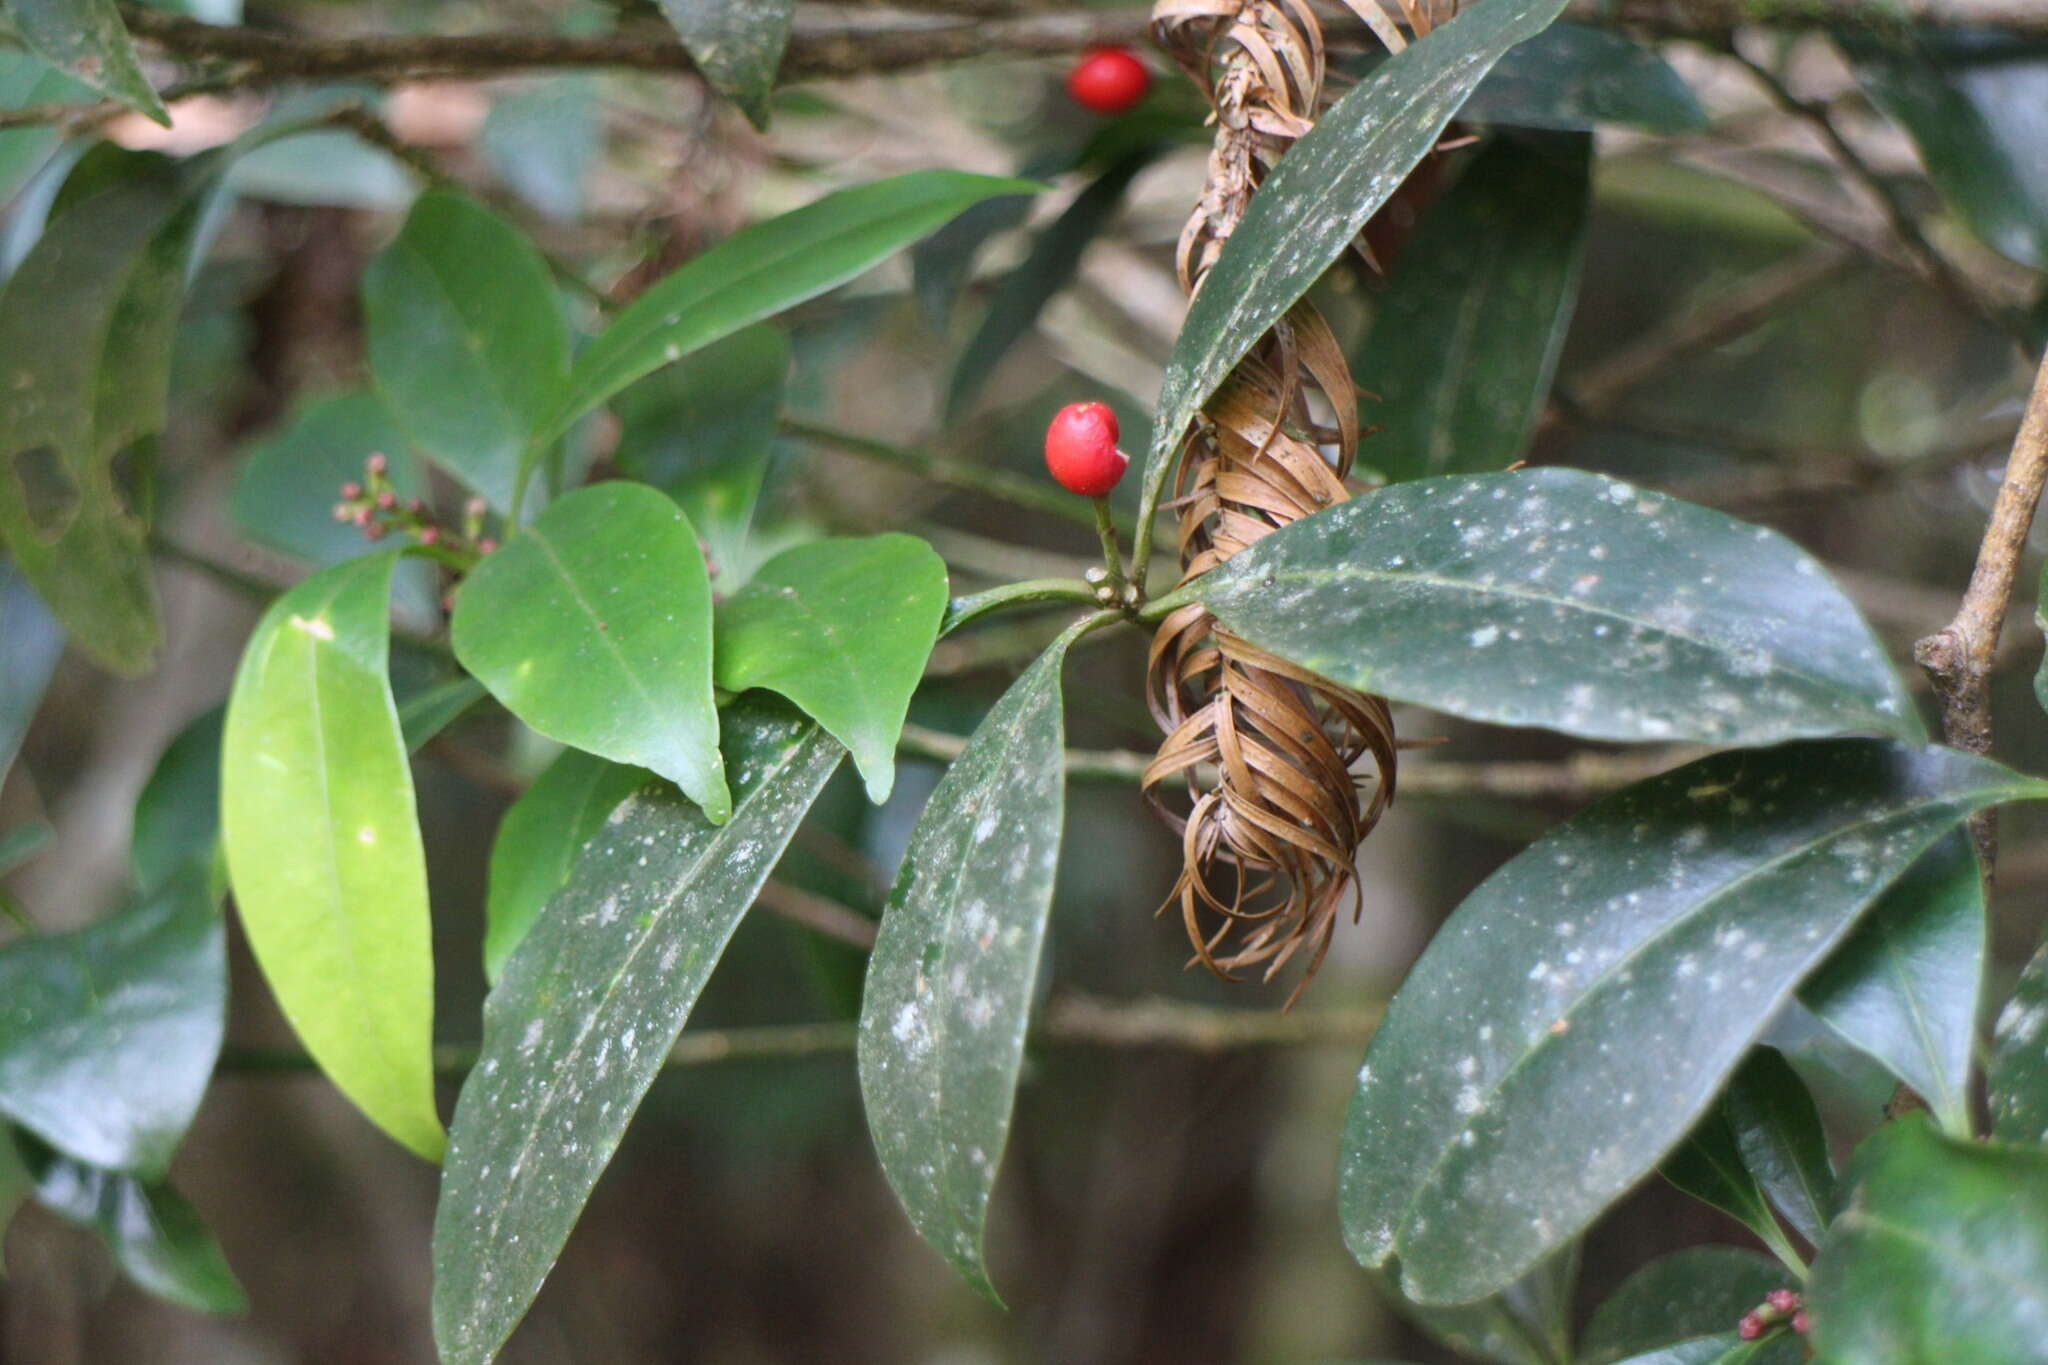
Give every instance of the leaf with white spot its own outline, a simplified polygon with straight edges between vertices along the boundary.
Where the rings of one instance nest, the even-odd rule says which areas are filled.
[[[1322,510],[1278,530],[1153,606],[1152,615],[1198,599],[1238,636],[1340,683],[1463,717],[1505,725],[1541,726],[1591,738],[1761,744],[1787,738],[1862,730],[1918,739],[1924,735],[1909,696],[1862,617],[1813,559],[1773,531],[1588,472],[1548,468],[1412,481]]]
[[[2048,1145],[2048,940],[2043,943],[2018,977],[2011,997],[1999,1013],[1994,1028],[1988,1077],[1989,1103],[1994,1135],[2004,1140]]]
[[[770,97],[789,34],[795,0],[658,0],[660,9],[677,32],[688,54],[714,88],[735,102],[757,129],[767,127]]]
[[[667,785],[656,784],[620,805],[587,845],[574,870],[508,961],[485,1005],[483,1047],[457,1105],[433,1238],[435,1335],[443,1365],[480,1365],[494,1358],[538,1292],[638,1104],[652,1083],[739,921],[844,753],[838,743],[776,698],[752,695],[732,703],[723,723],[735,797],[731,819],[718,827]]]
[[[282,1009],[320,1068],[363,1112],[393,1137],[430,1161],[440,1156],[444,1136],[435,1106],[432,1067],[433,967],[425,863],[406,751],[387,673],[390,587],[399,552],[392,550],[343,562],[311,576],[272,604],[246,646],[228,705],[221,769],[222,838],[236,903],[257,960]]]
[[[133,44],[113,0],[7,0],[6,9],[19,35],[28,47],[72,76],[167,128],[172,119],[143,71]]]
[[[982,1248],[988,1201],[1007,1136],[1059,854],[1064,808],[1061,664],[1081,625],[1061,635],[998,701],[937,785],[913,831],[869,961],[859,1032],[859,1069],[870,1131],[884,1172],[917,1231],[979,1291],[995,1300]]]
[[[1869,740],[1826,740],[1718,754],[1618,793],[1576,815],[1497,871],[1457,909],[1409,975],[1366,1053],[1343,1142],[1340,1201],[1348,1245],[1367,1266],[1399,1255],[1405,1292],[1421,1302],[1462,1302],[1508,1285],[1621,1196],[1683,1138],[1799,981],[1845,937],[1859,916],[1928,848],[1972,812],[1998,803],[2048,796],[2048,785],[1956,751]]]

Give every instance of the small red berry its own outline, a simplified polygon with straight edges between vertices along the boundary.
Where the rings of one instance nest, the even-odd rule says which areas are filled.
[[[1740,1321],[1737,1331],[1740,1339],[1746,1341],[1755,1340],[1763,1334],[1765,1325],[1759,1314],[1752,1312],[1744,1316]]]
[[[388,459],[383,453],[372,453],[366,458],[365,467],[368,474],[374,478],[382,476],[388,471],[389,465]]]
[[[1788,1314],[1798,1309],[1801,1303],[1800,1296],[1792,1290],[1780,1288],[1769,1292],[1766,1297],[1766,1304],[1779,1315]]]
[[[485,537],[477,543],[477,548],[480,554],[488,554],[498,549],[498,541],[493,538]]]
[[[1045,440],[1045,463],[1055,479],[1067,490],[1088,497],[1105,497],[1119,482],[1130,460],[1116,445],[1120,429],[1114,412],[1100,401],[1069,404],[1056,413],[1048,427]]]
[[[1802,1309],[1794,1314],[1791,1321],[1791,1326],[1794,1332],[1801,1334],[1808,1333],[1810,1329],[1810,1317],[1807,1311]]]
[[[419,543],[424,546],[432,546],[438,544],[441,537],[441,530],[436,526],[429,525],[421,529],[418,534]]]
[[[1069,94],[1081,106],[1096,113],[1110,115],[1123,113],[1138,104],[1147,92],[1151,78],[1148,68],[1129,49],[1121,47],[1101,47],[1088,52],[1069,72],[1066,83]]]
[[[342,484],[340,491],[341,497],[345,500],[352,501],[360,499],[363,495],[364,490],[361,483],[350,481]]]

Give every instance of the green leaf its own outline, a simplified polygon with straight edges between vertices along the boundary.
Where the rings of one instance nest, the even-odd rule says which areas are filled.
[[[437,190],[419,196],[397,238],[369,263],[362,285],[369,360],[376,384],[391,413],[427,454],[502,511],[510,508],[526,440],[546,414],[569,371],[567,328],[546,262],[521,232],[482,205],[458,194]]]
[[[151,155],[110,153],[86,160],[113,183],[61,209],[0,292],[0,356],[6,357],[7,382],[0,384],[0,529],[21,571],[78,643],[108,667],[129,676],[148,671],[160,633],[148,563],[145,499],[148,463],[163,421],[173,339],[200,205],[192,188],[215,162],[176,168]]]
[[[488,694],[481,684],[466,676],[455,676],[425,685],[399,698],[398,712],[401,734],[408,752],[416,753]]]
[[[485,973],[493,983],[501,976],[506,961],[548,903],[567,880],[584,848],[622,801],[652,780],[648,772],[570,749],[563,752],[507,810],[499,826],[490,857],[484,947]]]
[[[222,921],[200,870],[181,878],[128,910],[74,932],[20,939],[0,951],[0,1112],[62,1152],[94,1166],[161,1175],[195,1113],[213,1068],[223,1034],[227,984]]]
[[[1733,1078],[1720,1106],[1736,1139],[1742,1162],[1775,1208],[1811,1244],[1818,1244],[1823,1229],[1836,1213],[1836,1181],[1819,1115],[1802,1079],[1778,1050],[1759,1046]]]
[[[666,787],[652,787],[614,812],[516,952],[485,1003],[483,1049],[458,1102],[434,1232],[434,1323],[443,1365],[481,1365],[494,1357],[532,1300],[741,917],[844,753],[838,744],[776,700],[745,697],[731,706],[724,722],[737,796],[731,821],[716,827]]]
[[[1660,1174],[1677,1189],[1741,1222],[1789,1266],[1802,1264],[1786,1239],[1756,1178],[1744,1164],[1738,1137],[1723,1107],[1715,1106],[1693,1130],[1684,1143],[1659,1166]]]
[[[781,693],[806,711],[850,750],[874,804],[885,802],[893,785],[895,749],[911,700],[932,650],[949,597],[946,564],[922,539],[894,533],[871,537],[821,540],[787,550],[761,568],[747,587],[716,609],[716,685],[734,693],[760,687]]]
[[[1489,0],[1452,19],[1392,58],[1329,109],[1310,132],[1297,141],[1262,184],[1190,306],[1166,367],[1144,482],[1142,521],[1149,518],[1195,413],[1254,343],[1300,299],[1430,150],[1467,96],[1509,48],[1543,30],[1564,7],[1564,0]]]
[[[263,128],[255,135],[262,140],[238,160],[227,176],[227,187],[239,197],[297,206],[352,208],[395,213],[403,210],[419,193],[419,176],[385,150],[367,143],[353,130],[321,129],[278,136]],[[331,109],[336,101],[313,96],[300,100],[284,100],[273,106],[267,122],[274,127],[312,115],[320,103]]]
[[[2006,1141],[2048,1145],[2048,939],[2044,941],[2017,979],[2012,995],[1999,1014],[1993,1031],[1992,1055],[1988,1071],[1989,1107],[1995,1136]]]
[[[479,134],[479,146],[495,172],[522,198],[550,219],[567,223],[581,217],[586,201],[585,180],[588,170],[602,160],[605,133],[596,78],[586,72],[554,77],[495,98]]]
[[[975,203],[996,196],[1032,192],[1040,187],[1029,182],[940,170],[924,170],[849,188],[734,234],[657,283],[617,316],[607,330],[578,356],[566,387],[526,453],[529,468],[537,449],[628,384],[727,335],[847,281]]]
[[[14,565],[0,562],[0,632],[8,646],[0,656],[0,783],[6,779],[64,647],[64,631]]]
[[[1366,404],[1366,418],[1379,425],[1369,453],[1375,467],[1393,480],[1504,468],[1520,459],[1545,402],[1575,301],[1590,191],[1591,137],[1585,134],[1499,136],[1469,164],[1453,188],[1426,212],[1412,244],[1395,266],[1352,367],[1383,401]]]
[[[1795,1337],[1783,1332],[1772,1337],[1749,1341],[1742,1340],[1737,1332],[1729,1331],[1715,1336],[1692,1339],[1628,1358],[1619,1365],[1790,1365],[1802,1359],[1803,1351]]]
[[[78,102],[91,99],[92,92],[26,52],[0,50],[0,108],[10,109],[49,102]],[[63,137],[58,129],[46,125],[0,131],[0,203],[5,203],[54,152]],[[0,1140],[0,1153],[4,1153],[5,1143]]]
[[[2037,598],[2034,620],[2037,630],[2048,636],[2048,564],[2044,564],[2040,583],[2037,587]],[[2036,672],[2034,683],[2035,697],[2044,710],[2048,710],[2048,654],[2044,654],[2042,662]]]
[[[1981,873],[1968,839],[1960,833],[1938,844],[1887,893],[1838,953],[1801,987],[1800,999],[1839,1035],[1881,1063],[1925,1098],[1945,1127],[1964,1136],[1970,1131],[1968,1084],[1987,947],[1986,911]]]
[[[688,54],[711,85],[739,106],[756,129],[768,126],[769,102],[789,35],[795,0],[658,0],[660,10],[677,32]]]
[[[54,829],[45,822],[35,821],[13,827],[0,834],[0,876],[4,876],[31,860],[55,839]]]
[[[423,1158],[438,1159],[444,1138],[434,1103],[432,1058],[433,972],[425,865],[410,771],[387,675],[389,589],[398,551],[385,551],[325,569],[279,598],[265,614],[248,643],[229,700],[222,759],[222,836],[236,901],[256,958],[284,1013],[325,1074],[377,1125]]]
[[[204,1314],[238,1314],[247,1311],[248,1301],[213,1236],[189,1203],[170,1184],[99,1169],[64,1157],[23,1134],[15,1134],[17,1148],[35,1183],[35,1201],[67,1221],[98,1233],[123,1273],[141,1288],[172,1303]]]
[[[2041,158],[2037,112],[2048,97],[2048,62],[2022,60],[2039,50],[1993,33],[1927,31],[1898,42],[1843,32],[1836,37],[1870,100],[1902,126],[1914,142],[1931,177],[1972,229],[1990,246],[2022,264],[2048,270],[2048,167]]]
[[[1132,179],[1155,159],[1161,147],[1146,144],[1120,159],[1097,177],[1035,239],[1025,260],[1007,275],[992,300],[980,326],[959,355],[950,380],[944,408],[950,420],[965,411],[1012,347],[1032,330],[1046,303],[1066,288],[1076,276],[1085,250],[1107,229],[1119,211]]]
[[[1411,972],[1368,1049],[1344,1137],[1340,1198],[1349,1247],[1369,1267],[1399,1254],[1405,1291],[1420,1302],[1465,1302],[1510,1284],[1619,1197],[1690,1130],[1776,1010],[1892,880],[1966,815],[1996,803],[2048,795],[2048,786],[1960,752],[1868,740],[1833,740],[1714,755],[1611,796],[1565,822],[1496,872],[1454,913]]]
[[[718,744],[718,719],[712,696],[712,607],[708,580],[694,530],[676,505],[651,487],[612,481],[580,489],[555,502],[521,533],[477,564],[456,597],[450,636],[459,661],[519,718],[544,735],[599,756],[649,769],[679,785],[717,824],[732,809]]]
[[[1770,1290],[1795,1287],[1791,1273],[1776,1261],[1747,1250],[1723,1246],[1699,1246],[1654,1259],[1633,1274],[1596,1311],[1581,1340],[1577,1358],[1585,1365],[1608,1365],[1634,1355],[1732,1331],[1743,1315],[1762,1304]]]
[[[1858,1365],[2032,1365],[2048,1357],[2048,1153],[2037,1148],[1988,1146],[1949,1139],[1911,1116],[1885,1125],[1859,1149],[1850,1167],[1852,1198],[1819,1252],[1807,1292],[1814,1348],[1822,1359]]]
[[[1564,130],[1590,130],[1602,124],[1621,124],[1672,135],[1706,128],[1707,114],[1685,82],[1657,52],[1612,29],[1561,21],[1505,54],[1463,107],[1462,120]]]
[[[1916,739],[1923,734],[1911,701],[1863,619],[1815,561],[1773,531],[1599,476],[1565,469],[1533,469],[1490,475],[1415,481],[1325,509],[1276,532],[1153,606],[1162,612],[1180,601],[1202,600],[1233,632],[1343,684],[1472,719],[1608,739],[1754,744],[1795,736],[1868,729]]]
[[[938,783],[913,831],[870,958],[860,1020],[858,1062],[868,1124],[884,1172],[916,1230],[979,1292],[995,1300],[982,1252],[987,1206],[1006,1141],[1056,872],[1065,811],[1060,665],[1085,622],[1064,632],[1003,695]]]
[[[1402,1297],[1390,1277],[1373,1277],[1394,1307],[1428,1336],[1462,1355],[1505,1365],[1553,1365],[1570,1360],[1570,1315],[1580,1262],[1580,1245],[1576,1242],[1500,1293],[1470,1304],[1438,1306],[1416,1304]]]
[[[212,707],[189,722],[163,751],[135,804],[130,857],[138,888],[146,894],[169,882],[179,871],[210,866],[214,853],[218,828],[221,747],[224,735],[226,706]]]
[[[120,19],[114,0],[7,0],[6,8],[21,39],[36,53],[82,82],[169,128],[172,119],[141,69],[133,43]]]

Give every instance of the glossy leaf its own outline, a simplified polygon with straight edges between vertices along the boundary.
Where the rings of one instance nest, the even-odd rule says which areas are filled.
[[[103,174],[110,185],[63,206],[0,292],[0,356],[5,356],[9,381],[0,387],[0,532],[21,571],[78,643],[105,665],[126,675],[148,671],[160,634],[147,552],[146,502],[136,485],[145,482],[149,455],[162,424],[172,345],[199,208],[191,190],[210,162],[178,168],[142,154],[109,153],[93,162],[95,184]]]
[[[1564,7],[1564,0],[1491,0],[1464,12],[1393,57],[1333,105],[1267,176],[1191,304],[1166,366],[1143,489],[1144,516],[1150,516],[1193,416],[1253,344],[1301,298],[1431,149],[1464,100],[1508,49],[1544,29]]]
[[[1908,1117],[1885,1125],[1859,1149],[1850,1167],[1851,1200],[1821,1249],[1807,1290],[1814,1348],[1822,1359],[1860,1365],[2030,1365],[2048,1358],[2048,1152],[2038,1148],[1973,1144],[1944,1137],[1924,1121]]]
[[[567,222],[578,218],[584,211],[586,174],[602,159],[605,132],[596,78],[586,72],[555,77],[495,97],[479,135],[479,146],[497,174],[526,201],[552,220]]]
[[[1755,1177],[1745,1166],[1736,1133],[1723,1106],[1712,1108],[1687,1138],[1659,1167],[1660,1174],[1679,1190],[1741,1222],[1789,1265],[1799,1263]]]
[[[652,780],[647,772],[571,749],[564,751],[505,812],[491,850],[483,959],[487,978],[496,982],[506,961],[553,896],[565,884],[582,851],[622,801]]]
[[[1394,480],[1504,468],[1520,459],[1542,410],[1575,303],[1591,186],[1590,134],[1499,136],[1467,166],[1452,189],[1427,210],[1374,306],[1372,323],[1352,366],[1381,401],[1365,403],[1365,419],[1379,426],[1368,454],[1375,467]]]
[[[1419,1305],[1402,1297],[1388,1278],[1374,1277],[1397,1310],[1433,1339],[1462,1355],[1503,1365],[1549,1365],[1570,1359],[1570,1316],[1581,1256],[1577,1242],[1499,1293],[1473,1303],[1448,1306]]]
[[[885,802],[893,785],[895,749],[910,702],[932,650],[949,597],[946,564],[924,541],[900,533],[819,541],[789,549],[761,568],[746,588],[716,609],[715,682],[731,692],[764,687],[793,700],[849,749],[874,804]]]
[[[764,129],[768,122],[769,102],[789,34],[795,0],[658,0],[661,11],[677,32],[688,54],[711,85],[738,105],[755,127]]]
[[[737,795],[732,820],[718,827],[664,786],[651,787],[615,811],[515,953],[485,1004],[482,1052],[458,1103],[434,1232],[434,1323],[443,1365],[480,1365],[494,1357],[538,1291],[643,1095],[655,1078],[728,939],[844,752],[837,743],[776,700],[752,697],[733,703],[724,722]]]
[[[1776,1010],[1892,880],[1969,813],[1996,803],[2048,795],[2048,785],[1952,750],[1838,739],[1714,755],[1616,794],[1573,817],[1494,873],[1449,919],[1404,983],[1368,1050],[1344,1137],[1340,1199],[1349,1247],[1369,1267],[1399,1254],[1406,1293],[1423,1302],[1460,1302],[1498,1290],[1575,1234],[1669,1152],[1698,1119]]]
[[[1986,910],[1981,872],[1968,840],[1959,833],[1943,841],[1892,888],[1839,951],[1800,989],[1801,1000],[1839,1035],[1880,1062],[1921,1095],[1951,1132],[1969,1134],[1968,1084],[1987,948]]]
[[[1810,1244],[1816,1244],[1836,1210],[1836,1182],[1826,1138],[1815,1104],[1798,1074],[1775,1048],[1758,1047],[1732,1080],[1719,1108],[1733,1133],[1743,1164],[1770,1202]]]
[[[5,654],[0,654],[0,783],[5,781],[65,645],[64,631],[14,565],[0,561],[0,637],[6,640]]]
[[[450,636],[459,661],[512,712],[543,735],[616,762],[645,767],[679,785],[717,823],[732,809],[718,746],[718,720],[712,696],[712,616],[709,583],[694,529],[672,501],[645,485],[614,481],[579,489],[554,503],[516,537],[477,564],[456,597]]]
[[[1758,744],[1787,737],[1864,729],[1918,739],[1922,732],[1910,699],[1868,627],[1819,564],[1775,532],[1596,475],[1564,469],[1532,469],[1492,475],[1416,481],[1322,510],[1269,536],[1163,601],[1200,599],[1238,635],[1341,683],[1463,717],[1501,724],[1541,726],[1594,738]]]
[[[1506,53],[1464,106],[1460,117],[1469,121],[1564,130],[1589,130],[1603,124],[1619,124],[1667,134],[1699,131],[1707,126],[1706,112],[1684,81],[1657,52],[1614,30],[1566,21],[1557,23]]]
[[[1783,1330],[1771,1337],[1744,1342],[1735,1331],[1685,1341],[1627,1358],[1621,1365],[1792,1365],[1802,1359],[1803,1351],[1796,1339]]]
[[[2048,940],[2044,942],[2020,974],[2010,998],[1997,1017],[1992,1040],[1992,1054],[1988,1072],[1989,1107],[1995,1136],[2005,1141],[2048,1145]]]
[[[124,1275],[146,1291],[193,1311],[219,1315],[245,1312],[249,1305],[217,1242],[190,1204],[170,1184],[99,1169],[63,1156],[19,1134],[15,1144],[35,1183],[35,1201],[65,1220],[98,1233]]]
[[[114,0],[7,0],[6,11],[21,39],[39,55],[78,80],[169,128],[172,120],[140,66],[134,45],[122,22]]]
[[[995,1299],[982,1252],[987,1206],[1006,1141],[1057,867],[1064,815],[1063,728],[1060,669],[1077,628],[1070,628],[1009,688],[938,783],[912,833],[870,958],[860,1020],[858,1062],[869,1129],[885,1174],[916,1230],[978,1291]]]
[[[1580,1341],[1577,1357],[1584,1365],[1606,1365],[1650,1351],[1669,1348],[1702,1337],[1720,1337],[1732,1331],[1743,1315],[1762,1304],[1770,1290],[1796,1287],[1790,1271],[1776,1261],[1753,1252],[1726,1246],[1701,1246],[1678,1251],[1649,1262],[1627,1279],[1596,1311]]]
[[[74,932],[20,939],[0,950],[0,1112],[59,1150],[91,1165],[161,1175],[199,1105],[221,1044],[226,1006],[226,961],[221,919],[201,871],[195,870],[128,910]]]
[[[146,894],[167,883],[182,870],[204,869],[212,863],[217,840],[220,784],[220,754],[225,728],[226,705],[220,705],[200,714],[187,724],[163,751],[135,803],[130,857],[138,888]]]
[[[720,338],[847,281],[974,204],[995,196],[1032,192],[1040,187],[1028,182],[942,170],[923,170],[847,189],[734,234],[654,285],[615,318],[605,332],[578,356],[566,387],[535,440],[552,440],[577,419],[637,379]]]
[[[389,590],[396,552],[387,551],[324,569],[279,598],[264,615],[245,650],[229,701],[222,757],[222,836],[237,907],[259,964],[284,1013],[313,1057],[339,1089],[391,1136],[428,1160],[439,1158],[443,1140],[432,1087],[433,970],[425,866],[410,771],[387,676]]]
[[[546,262],[521,232],[479,203],[449,191],[431,191],[417,199],[398,237],[369,263],[362,285],[369,360],[376,385],[393,416],[425,452],[502,511],[509,509],[527,438],[544,416],[568,373],[568,332]]]

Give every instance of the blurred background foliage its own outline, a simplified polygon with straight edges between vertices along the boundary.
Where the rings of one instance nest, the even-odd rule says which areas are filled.
[[[188,155],[262,123],[347,107],[355,121],[286,137],[239,161],[180,324],[153,498],[166,645],[155,674],[123,682],[69,652],[39,695],[54,638],[16,583],[8,589],[0,739],[21,739],[0,795],[0,830],[50,832],[5,873],[7,904],[47,931],[88,925],[210,835],[213,745],[232,664],[268,590],[362,546],[327,510],[370,450],[391,452],[401,484],[460,498],[407,444],[367,382],[360,278],[432,171],[498,207],[563,266],[562,309],[579,329],[595,316],[582,284],[623,299],[742,224],[846,184],[924,165],[1039,176],[1054,192],[979,207],[911,253],[783,319],[791,362],[781,397],[748,388],[754,333],[637,384],[572,441],[569,461],[659,482],[690,505],[729,587],[779,547],[820,531],[914,530],[948,557],[956,590],[1085,566],[1093,541],[1084,524],[990,494],[992,473],[1040,485],[1038,433],[1061,403],[1109,400],[1135,452],[1183,306],[1171,249],[1204,175],[1200,101],[1163,67],[1145,105],[1111,121],[1076,109],[1060,89],[1066,59],[1013,58],[803,84],[776,93],[765,132],[693,79],[603,70],[192,98],[165,131],[132,114],[97,125],[115,143]],[[1653,47],[1567,26],[1511,56],[1453,130],[1481,144],[1445,152],[1396,210],[1388,279],[1347,262],[1318,287],[1385,433],[1361,460],[1392,477],[1526,459],[1603,470],[1777,526],[1828,563],[1900,658],[1954,608],[2048,320],[2048,43],[1965,34],[1900,46],[1809,31]],[[1600,787],[1599,757],[1550,734],[1478,729],[1406,708],[1402,733],[1442,738],[1363,855],[1365,903],[1300,1010],[1306,1043],[1268,1048],[1045,1046],[1030,1056],[991,1251],[1013,1311],[992,1310],[912,1237],[868,1151],[850,1053],[677,1068],[657,1084],[506,1361],[1275,1362],[1465,1359],[1396,1316],[1340,1245],[1333,1208],[1339,1116],[1368,1017],[1444,914],[1496,864]],[[0,1360],[33,1364],[429,1361],[427,1243],[436,1179],[313,1078],[259,1069],[254,1051],[293,1045],[230,919],[229,1055],[172,1170],[248,1295],[245,1315],[202,1317],[124,1280],[101,1238],[34,1204],[11,1220],[0,1292]],[[860,952],[815,927],[819,902],[872,918],[939,765],[911,757],[882,809],[842,770],[714,978],[692,1029],[849,1020],[858,1008]],[[1179,925],[1153,918],[1178,854],[1127,781],[1074,787],[1046,974],[1058,993],[1273,1008],[1285,987],[1226,987],[1186,970]],[[444,1039],[472,1043],[482,996],[483,854],[509,801],[554,754],[500,711],[475,706],[417,754]],[[289,2],[239,16],[237,0],[192,0],[194,16],[334,35],[518,28],[584,35],[647,23],[644,5]],[[1740,1226],[1654,1183],[1603,1219],[1581,1267],[1581,1313],[1653,1254],[1709,1239],[1750,1245]],[[942,643],[911,716],[918,727],[962,735],[1059,623],[1007,621]],[[95,129],[0,129],[0,271],[18,264]],[[1148,752],[1138,637],[1080,649],[1068,674],[1072,745]],[[2032,807],[2006,815],[1991,998],[2000,998],[2042,929],[2048,826]],[[1778,1038],[1850,1131],[1875,1120],[1890,1084],[1792,1020]],[[2014,629],[1995,685],[2005,761],[2048,769],[2048,736],[2026,691],[2040,638]],[[89,96],[23,53],[0,46],[0,107]],[[396,602],[401,629],[436,629],[438,585],[409,563]],[[445,656],[399,643],[400,698],[445,679]],[[799,21],[870,14],[821,4]]]

